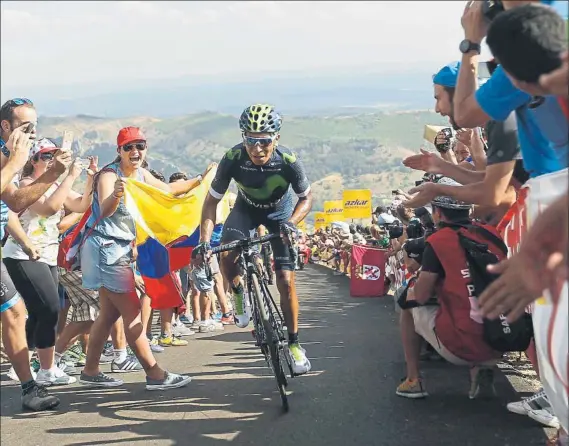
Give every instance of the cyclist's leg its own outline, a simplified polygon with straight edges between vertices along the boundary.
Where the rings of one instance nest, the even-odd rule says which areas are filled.
[[[311,365],[305,354],[305,350],[300,347],[298,340],[298,321],[299,305],[295,285],[295,266],[289,254],[289,248],[284,244],[283,239],[279,238],[271,241],[275,265],[276,283],[280,296],[280,301],[281,307],[287,328],[289,339],[287,351],[292,363],[293,372],[296,374],[303,374],[311,370]],[[279,222],[271,222],[274,223],[267,226],[270,232],[279,232]]]
[[[235,306],[234,311],[234,318],[236,326],[240,328],[245,328],[249,324],[250,318],[250,308],[244,298],[244,291],[239,269],[237,262],[238,255],[236,251],[221,252],[220,261],[221,271],[225,279],[229,282],[232,293],[234,297]],[[248,237],[251,230],[255,229],[258,225],[254,224],[253,215],[253,211],[238,200],[224,223],[223,231],[221,237],[221,243],[223,244]]]

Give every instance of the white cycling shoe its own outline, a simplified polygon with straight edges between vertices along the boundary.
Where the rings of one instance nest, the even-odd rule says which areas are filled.
[[[311,369],[311,364],[306,355],[306,351],[297,343],[289,345],[285,346],[285,353],[291,362],[293,374],[296,375],[302,375],[308,373]]]

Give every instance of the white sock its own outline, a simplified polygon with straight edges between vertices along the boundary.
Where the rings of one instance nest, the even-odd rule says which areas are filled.
[[[113,349],[114,353],[114,359],[115,361],[120,363],[125,361],[127,357],[127,349]]]

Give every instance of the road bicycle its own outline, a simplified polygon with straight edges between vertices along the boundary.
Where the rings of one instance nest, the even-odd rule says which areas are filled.
[[[292,370],[292,365],[289,358],[285,353],[286,338],[284,333],[285,329],[284,318],[269,289],[269,282],[266,269],[262,266],[261,255],[252,247],[281,237],[279,234],[269,234],[264,236],[247,238],[242,239],[212,248],[212,254],[235,250],[239,252],[237,263],[245,285],[244,298],[249,300],[251,307],[251,312],[254,329],[253,333],[257,345],[261,350],[268,365],[275,376],[282,404],[283,410],[288,413],[289,405],[286,390],[288,381],[283,364],[287,365],[291,377],[295,376]],[[296,262],[294,247],[289,247],[290,254],[294,262]]]

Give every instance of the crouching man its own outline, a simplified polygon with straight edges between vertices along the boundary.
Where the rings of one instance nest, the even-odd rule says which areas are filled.
[[[438,230],[427,239],[422,257],[422,266],[413,288],[408,290],[406,300],[400,304],[404,311],[401,312],[400,325],[407,372],[406,378],[397,389],[397,395],[408,398],[423,398],[427,396],[425,386],[420,376],[419,367],[422,337],[445,359],[455,365],[470,367],[471,385],[469,395],[471,399],[488,392],[494,393],[493,380],[493,368],[502,354],[493,350],[484,342],[482,318],[478,309],[477,299],[469,290],[471,281],[465,254],[459,242],[458,227],[469,238],[478,242],[488,244],[489,250],[501,260],[504,256],[500,249],[484,236],[484,231],[475,227],[480,226],[496,235],[496,231],[491,227],[473,223],[469,217],[471,206],[449,197],[439,196],[432,203],[434,221]],[[444,178],[439,181],[451,185],[459,185],[449,178]],[[423,305],[436,296],[439,305]]]

